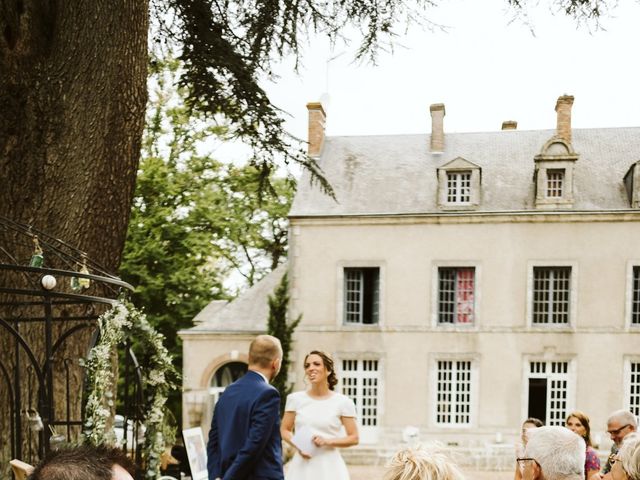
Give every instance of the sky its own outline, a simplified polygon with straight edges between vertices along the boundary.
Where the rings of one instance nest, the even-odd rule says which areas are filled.
[[[263,85],[274,104],[289,113],[286,126],[291,133],[303,139],[307,136],[307,102],[323,100],[327,114],[326,133],[330,136],[428,133],[430,129],[429,104],[445,103],[445,132],[499,131],[504,120],[516,120],[522,130],[555,128],[555,102],[561,94],[575,95],[572,117],[573,128],[640,126],[640,68],[637,50],[640,45],[640,1],[621,0],[609,17],[601,18],[601,28],[582,26],[560,13],[552,15],[548,0],[530,1],[529,19],[534,32],[521,20],[515,20],[506,0],[442,0],[442,6],[433,8],[426,14],[430,21],[447,27],[446,31],[431,31],[414,26],[398,38],[393,53],[380,53],[377,66],[353,63],[355,45],[330,47],[322,36],[313,37],[305,48],[300,73],[293,73],[292,60],[284,60],[275,70],[281,78]]]

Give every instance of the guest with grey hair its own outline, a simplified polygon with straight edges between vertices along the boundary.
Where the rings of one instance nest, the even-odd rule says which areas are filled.
[[[529,433],[529,439],[525,449],[524,456],[517,459],[522,475],[523,480],[584,480],[584,470],[586,446],[584,440],[578,435],[563,427],[557,426],[548,426],[532,429]]]
[[[607,474],[611,469],[612,464],[611,461],[617,453],[620,446],[625,437],[629,434],[637,431],[638,423],[636,418],[629,410],[617,410],[610,415],[607,421],[607,432],[614,443],[611,448],[611,454],[610,454],[607,462],[601,472],[601,476]]]
[[[640,480],[640,435],[637,433],[632,433],[625,436],[618,452],[612,459],[612,465],[611,470],[605,478],[613,480]]]

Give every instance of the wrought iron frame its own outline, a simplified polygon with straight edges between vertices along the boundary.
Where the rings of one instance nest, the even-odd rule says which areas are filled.
[[[65,439],[70,442],[73,426],[82,426],[83,418],[73,418],[70,409],[70,359],[62,359],[62,372],[55,368],[55,356],[67,340],[75,334],[86,329],[93,329],[87,352],[95,345],[99,335],[98,321],[100,306],[112,306],[122,291],[133,291],[133,287],[112,274],[77,249],[31,226],[18,223],[0,216],[0,278],[15,278],[17,283],[12,285],[0,284],[0,331],[9,332],[8,342],[13,344],[13,352],[0,351],[0,384],[6,384],[10,400],[9,410],[11,418],[10,435],[12,457],[34,462],[31,449],[27,458],[22,448],[27,434],[28,446],[32,445],[33,430],[24,421],[38,422],[38,416],[43,425],[38,424],[37,455],[40,458],[53,448],[52,440],[60,441],[60,437],[52,438],[52,427],[63,427],[66,431]],[[140,366],[130,348],[126,345],[126,361],[124,371],[124,405],[128,412],[124,424],[124,448],[127,449],[129,415],[134,420],[134,440],[137,434],[138,421],[141,417],[142,395]],[[34,322],[44,327],[44,351],[36,351],[21,331],[21,326]],[[56,402],[54,385],[61,375],[67,375],[63,380],[66,384],[66,418],[55,418]],[[28,258],[18,258],[31,250],[35,236],[47,262],[58,268],[27,266]],[[35,378],[36,391],[22,392],[21,377],[25,370]],[[85,293],[84,288],[74,292],[69,286],[72,280],[88,279],[91,285]],[[46,289],[41,280],[49,274],[56,279],[57,287]],[[132,445],[135,459],[140,463],[140,450],[135,439]],[[84,263],[92,273],[85,273],[72,269]],[[77,312],[71,317],[64,309],[72,309]],[[35,400],[37,404],[37,412],[30,414]],[[68,322],[65,327],[53,328],[62,322]]]

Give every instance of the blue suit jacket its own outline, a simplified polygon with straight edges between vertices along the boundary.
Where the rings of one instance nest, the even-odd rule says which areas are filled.
[[[282,463],[282,451],[279,414],[280,396],[277,389],[267,383],[261,375],[250,370],[245,375],[225,389],[215,407],[207,446],[209,479],[221,478],[225,480],[252,480],[256,479],[280,480],[284,479]]]

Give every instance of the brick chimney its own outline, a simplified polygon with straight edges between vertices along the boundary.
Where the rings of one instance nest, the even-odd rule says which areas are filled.
[[[570,144],[572,140],[571,125],[571,111],[574,100],[574,97],[570,95],[563,95],[558,98],[555,109],[557,113],[557,135],[565,140]]]
[[[430,110],[432,122],[432,127],[430,148],[431,152],[444,152],[444,138],[443,121],[445,114],[445,107],[443,103],[430,105]]]
[[[311,102],[307,104],[308,114],[308,156],[319,157],[325,136],[325,125],[326,115],[321,103],[319,102]]]
[[[516,130],[517,128],[517,121],[509,120],[508,121],[504,121],[502,124],[502,130]]]

